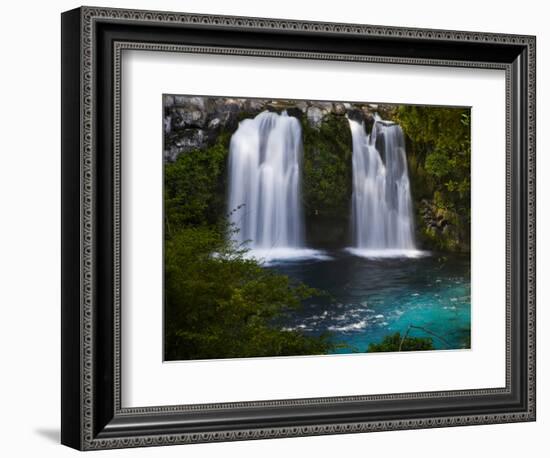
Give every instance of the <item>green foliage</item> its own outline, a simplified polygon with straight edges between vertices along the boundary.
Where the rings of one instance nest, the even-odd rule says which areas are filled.
[[[292,284],[288,277],[263,268],[257,261],[245,257],[245,251],[228,241],[224,230],[219,227],[186,227],[165,242],[165,359],[170,360],[320,354],[327,353],[331,347],[325,337],[309,337],[295,331],[282,331],[273,325],[274,320],[286,310],[300,306],[302,300],[315,294],[314,290],[302,284]]]
[[[166,360],[322,354],[335,350],[327,336],[309,337],[298,331],[283,331],[276,325],[278,318],[289,310],[301,306],[302,301],[318,292],[265,268],[256,261],[246,257],[246,251],[230,242],[225,221],[225,198],[230,132],[224,131],[210,148],[181,154],[176,161],[165,165],[165,354]],[[420,233],[440,249],[459,250],[460,240],[469,237],[470,181],[470,115],[468,109],[400,106],[395,112],[395,120],[400,123],[407,137],[408,162],[416,207],[419,212],[421,199],[429,200],[429,212],[435,220],[448,222],[454,229],[444,233],[425,226]],[[317,228],[321,235],[334,240],[346,233],[345,225],[349,215],[352,180],[352,142],[348,121],[344,116],[329,114],[318,129],[313,128],[302,118],[303,146],[303,202],[309,228]],[[368,352],[397,351],[401,342],[400,333],[385,337],[381,343],[369,345]],[[433,349],[432,339],[408,337],[402,341],[402,351]],[[330,234],[337,221],[345,229]]]
[[[347,119],[343,116],[330,114],[325,117],[319,129],[312,128],[304,117],[302,121],[303,143],[304,147],[303,180],[303,196],[306,215],[348,218],[351,192],[351,164],[352,144],[351,135]]]
[[[471,153],[470,134],[471,120],[470,109],[401,105],[396,112],[395,119],[401,126],[408,139],[408,160],[413,193],[417,208],[421,199],[429,199],[434,206],[434,217],[442,219],[452,224],[453,230],[448,230],[444,233],[424,227],[421,232],[423,236],[438,248],[455,251],[468,246],[470,235],[470,161]]]
[[[433,350],[434,348],[432,339],[423,337],[412,337],[408,336],[404,339],[402,339],[400,332],[395,333],[384,337],[381,343],[373,343],[369,344],[367,352],[383,352],[406,351],[410,351]]]
[[[174,163],[165,164],[164,190],[165,216],[166,232],[168,236],[179,228],[190,225],[216,224],[224,213],[225,207],[226,168],[229,146],[230,136],[229,132],[222,132],[212,147],[205,149],[199,149],[180,155]]]
[[[176,161],[165,165],[165,359],[173,360],[317,354],[327,353],[331,347],[326,337],[308,337],[297,331],[283,331],[274,324],[279,316],[289,309],[301,306],[302,300],[317,292],[301,284],[294,284],[286,277],[264,268],[255,260],[246,258],[246,251],[228,241],[231,229],[225,221],[225,193],[230,132],[223,132],[211,148],[181,154]]]
[[[466,109],[419,106],[404,106],[398,106],[396,118],[413,144],[414,153],[417,157],[418,165],[422,165],[425,170],[433,179],[438,189],[443,193],[445,204],[450,205],[458,209],[469,210],[470,186],[470,110]]]

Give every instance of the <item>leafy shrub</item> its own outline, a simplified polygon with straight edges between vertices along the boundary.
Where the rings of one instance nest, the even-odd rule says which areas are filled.
[[[406,351],[410,351],[433,350],[434,348],[432,338],[416,337],[412,337],[408,336],[403,340],[400,333],[398,332],[391,335],[385,336],[381,343],[370,343],[366,352],[383,352]]]
[[[325,117],[318,130],[311,127],[305,117],[302,121],[303,143],[304,147],[303,194],[306,215],[348,218],[350,206],[351,190],[352,145],[350,128],[347,119],[343,116],[330,114]]]
[[[309,288],[302,284],[293,284],[288,277],[264,268],[256,261],[245,257],[246,251],[229,242],[223,231],[216,228],[202,227],[190,227],[181,230],[166,242],[165,251],[165,359],[170,360],[325,354],[331,347],[326,337],[309,337],[297,331],[283,331],[273,324],[274,320],[287,310],[301,306],[301,301],[315,293],[314,289]]]
[[[288,277],[263,268],[259,262],[246,257],[246,251],[230,241],[231,227],[227,227],[225,202],[226,172],[230,134],[222,133],[214,145],[204,150],[197,150],[180,155],[174,163],[165,165],[165,350],[165,359],[173,360],[319,354],[327,353],[332,346],[325,337],[308,337],[297,331],[283,331],[273,323],[287,310],[301,306],[301,301],[317,292],[305,285],[292,283]]]

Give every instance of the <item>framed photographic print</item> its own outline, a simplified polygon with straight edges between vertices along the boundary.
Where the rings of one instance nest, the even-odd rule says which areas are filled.
[[[83,450],[527,421],[535,420],[535,37],[526,36],[83,7],[62,14],[62,444]]]

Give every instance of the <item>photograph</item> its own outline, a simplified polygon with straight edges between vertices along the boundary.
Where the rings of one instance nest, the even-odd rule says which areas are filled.
[[[549,405],[537,399],[537,382],[549,372],[536,361],[547,335],[537,336],[538,262],[545,262],[536,234],[550,219],[537,220],[537,169],[550,155],[537,156],[537,121],[547,105],[538,90],[546,68],[538,50],[550,33],[534,3],[512,9],[489,3],[458,8],[397,0],[387,9],[318,2],[315,7],[297,2],[188,1],[185,12],[161,0],[151,9],[144,3],[84,7],[72,2],[48,12],[45,2],[34,4],[33,43],[13,45],[8,100],[10,151],[17,152],[31,131],[41,146],[8,155],[8,196],[28,196],[27,203],[15,198],[12,236],[4,238],[15,259],[7,270],[22,270],[21,282],[6,282],[13,293],[5,309],[22,315],[9,320],[8,340],[26,348],[7,355],[28,367],[13,383],[49,373],[32,402],[32,425],[12,434],[15,448],[50,456],[92,450],[150,448],[173,455],[179,444],[225,456],[333,456],[349,449],[409,456],[470,455],[489,441],[499,456],[517,456],[541,447],[542,431],[549,429],[538,413]],[[40,107],[51,107],[59,113],[31,122],[25,77],[40,59],[62,64],[45,66],[36,82]],[[27,416],[26,397],[8,378],[8,418]],[[48,287],[61,311],[45,307]],[[37,265],[23,249],[35,243]],[[57,205],[46,207],[50,185]],[[48,153],[59,143],[60,159]],[[20,163],[30,154],[32,167]]]
[[[163,147],[162,155],[164,180],[164,361],[421,351],[466,350],[471,349],[470,206],[471,107],[234,97],[175,94],[163,94]]]

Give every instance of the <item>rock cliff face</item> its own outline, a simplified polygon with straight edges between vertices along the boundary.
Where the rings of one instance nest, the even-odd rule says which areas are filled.
[[[228,98],[172,95],[164,95],[164,128],[165,134],[164,153],[165,161],[174,162],[180,154],[197,149],[203,149],[213,145],[222,129],[233,133],[241,119],[253,117],[265,110],[280,112],[286,110],[289,116],[293,116],[301,120],[305,119],[312,128],[320,129],[323,122],[329,115],[345,116],[360,121],[364,121],[369,131],[374,121],[373,117],[375,112],[379,113],[383,118],[391,116],[395,106],[358,103],[348,103],[313,101],[298,101],[263,99]]]
[[[417,238],[422,245],[427,248],[442,251],[461,252],[466,253],[470,251],[470,244],[469,231],[459,217],[455,212],[437,207],[433,200],[423,199],[415,204],[418,208],[417,225]]]

